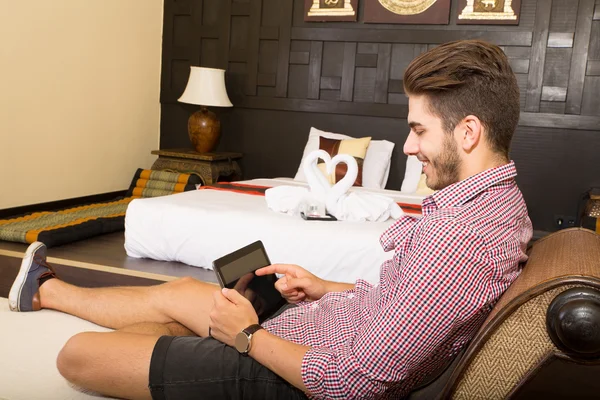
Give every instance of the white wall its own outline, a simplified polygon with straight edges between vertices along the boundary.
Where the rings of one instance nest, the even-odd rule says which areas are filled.
[[[127,189],[136,167],[149,168],[155,158],[149,151],[158,148],[160,111],[159,102],[163,0],[0,0],[0,209]]]

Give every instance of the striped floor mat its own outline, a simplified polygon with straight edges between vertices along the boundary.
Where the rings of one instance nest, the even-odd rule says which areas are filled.
[[[145,197],[154,197],[173,194],[195,189],[200,180],[199,176],[163,171],[157,171],[138,169],[135,174],[125,197],[118,198],[110,201],[78,206],[56,211],[38,212],[0,220],[0,240],[27,243],[38,241],[44,242],[48,247],[60,245],[108,233],[124,230],[124,223],[125,213],[128,205],[133,199]]]

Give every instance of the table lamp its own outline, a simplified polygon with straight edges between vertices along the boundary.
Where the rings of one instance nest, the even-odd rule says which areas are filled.
[[[198,105],[201,106],[200,110],[191,115],[188,121],[188,133],[191,141],[196,151],[200,153],[205,153],[213,151],[218,141],[220,134],[220,121],[214,113],[206,108],[208,106],[231,107],[233,106],[228,97],[226,90],[224,76],[226,70],[191,66],[189,79],[184,92],[178,100],[179,102]]]

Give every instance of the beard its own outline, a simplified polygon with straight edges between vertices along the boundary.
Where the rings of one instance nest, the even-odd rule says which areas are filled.
[[[426,177],[426,183],[429,188],[435,190],[440,190],[450,185],[459,181],[459,170],[461,163],[456,142],[453,139],[453,135],[447,135],[444,139],[443,148],[442,152],[437,157],[429,160],[432,172],[434,172]]]

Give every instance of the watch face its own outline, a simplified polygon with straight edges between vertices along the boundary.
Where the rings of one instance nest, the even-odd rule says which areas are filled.
[[[250,343],[248,335],[244,332],[243,331],[239,333],[238,333],[235,340],[235,348],[241,353],[247,353],[249,349],[249,345]]]

